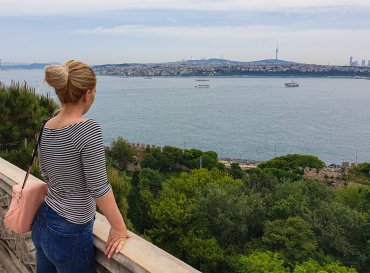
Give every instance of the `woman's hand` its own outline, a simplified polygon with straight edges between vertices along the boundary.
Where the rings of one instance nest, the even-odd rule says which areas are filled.
[[[126,239],[130,238],[132,237],[128,234],[128,230],[124,227],[119,229],[111,227],[108,238],[106,244],[105,250],[105,254],[108,258],[109,259],[116,253],[118,253],[121,249]]]

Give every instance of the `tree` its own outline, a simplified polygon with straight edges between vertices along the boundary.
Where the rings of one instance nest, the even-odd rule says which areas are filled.
[[[113,165],[117,168],[122,171],[125,171],[128,163],[131,162],[134,154],[134,152],[132,148],[127,141],[121,137],[116,138],[118,139],[113,140],[111,146],[106,149],[107,156],[108,155],[112,160]]]
[[[169,158],[167,154],[161,152],[160,148],[157,147],[153,148],[147,148],[146,152],[145,153],[141,164],[143,168],[149,168],[163,172],[167,172],[172,169],[171,168],[171,163]]]
[[[297,262],[303,262],[313,255],[317,247],[317,242],[311,225],[300,217],[290,217],[286,220],[277,220],[265,222],[264,233],[262,241],[266,246],[273,250],[279,251],[283,257],[284,257],[293,264]]]
[[[148,229],[152,228],[153,222],[150,216],[150,212],[151,206],[154,202],[155,199],[159,194],[161,190],[162,177],[158,171],[147,168],[145,168],[140,171],[134,171],[131,182],[132,188],[128,197],[129,208],[128,212],[128,216],[132,221],[135,228],[138,232],[143,233]]]
[[[241,255],[237,261],[233,265],[235,272],[240,273],[268,273],[266,272],[273,273],[288,273],[290,272],[289,268],[284,268],[284,261],[278,253],[268,251],[264,252],[258,251],[247,256]]]
[[[337,202],[349,207],[359,212],[364,212],[362,213],[370,214],[370,186],[350,185],[345,187],[337,189],[335,192],[335,199]]]
[[[182,237],[181,242],[181,247],[184,251],[185,258],[188,263],[195,267],[200,269],[202,272],[207,273],[220,272],[225,262],[224,251],[215,238],[211,238],[207,239],[197,236],[193,232],[189,232],[187,235]]]
[[[229,175],[218,170],[212,170],[202,169],[194,170],[191,174],[185,173],[181,173],[180,177],[174,177],[167,180],[162,184],[162,190],[157,198],[151,206],[150,216],[153,220],[153,228],[147,231],[156,244],[172,253],[180,258],[183,254],[180,242],[183,235],[186,234],[197,226],[194,216],[196,209],[195,197],[198,191],[210,184],[228,185],[229,184],[241,185],[241,181],[232,179]]]
[[[310,259],[309,260],[301,264],[296,266],[293,271],[293,273],[357,273],[358,271],[353,268],[349,268],[341,265],[337,262],[330,263],[323,266],[320,265],[317,261]]]
[[[233,178],[238,179],[242,179],[244,175],[244,172],[240,167],[238,163],[231,163],[231,167],[230,174]]]
[[[294,154],[289,154],[289,155],[277,157],[265,162],[261,163],[258,167],[263,169],[264,168],[275,168],[287,171],[290,171],[299,174],[303,174],[302,170],[306,167],[320,169],[326,165],[322,161],[315,156]]]
[[[132,225],[127,216],[128,212],[128,203],[127,198],[131,188],[130,185],[129,181],[129,177],[124,174],[121,173],[117,170],[111,166],[107,165],[107,172],[108,180],[111,184],[113,193],[119,209],[125,220],[126,224],[129,229]]]
[[[39,132],[41,123],[45,118],[51,117],[53,113],[57,108],[57,104],[48,96],[36,95],[34,88],[29,87],[26,82],[23,84],[13,82],[8,87],[0,83],[0,156],[23,169],[28,167],[36,140],[36,136]],[[37,177],[41,178],[40,171],[35,165],[32,170],[32,174],[36,175]]]
[[[228,185],[208,184],[203,190],[199,191],[195,199],[195,211],[194,215],[195,221],[203,229],[207,230],[207,234],[217,239],[221,246],[225,248],[232,245],[241,249],[247,241],[254,237],[259,236],[262,232],[262,223],[264,219],[265,209],[262,198],[257,194],[252,193],[248,194],[241,190],[241,186],[232,184]]]
[[[256,169],[252,171],[248,171],[248,177],[245,181],[245,183],[246,187],[255,191],[256,192],[264,194],[272,192],[275,189],[278,182],[277,178],[270,173],[264,171],[259,169]]]
[[[333,256],[340,260],[346,265],[352,266],[361,272],[370,272],[369,256],[370,250],[370,237],[369,226],[358,213],[339,203],[333,202],[320,202],[314,211],[313,218],[313,227],[318,239],[319,247],[328,255]]]

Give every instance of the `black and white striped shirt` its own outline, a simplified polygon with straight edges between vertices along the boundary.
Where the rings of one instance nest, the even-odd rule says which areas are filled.
[[[105,156],[100,125],[91,118],[82,122],[74,124],[61,128],[54,129],[45,127],[42,134],[41,143],[38,150],[41,173],[44,179],[48,184],[48,190],[45,202],[61,216],[73,223],[80,224],[84,224],[94,218],[96,209],[96,199],[106,194],[111,188],[107,178],[105,162]]]

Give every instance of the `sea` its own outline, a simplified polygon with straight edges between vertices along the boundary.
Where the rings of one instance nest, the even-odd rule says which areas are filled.
[[[102,125],[104,144],[109,146],[116,137],[122,137],[130,142],[163,146],[168,145],[186,149],[193,148],[205,151],[216,151],[220,157],[265,161],[277,156],[289,154],[307,154],[317,156],[327,164],[340,164],[345,161],[357,163],[370,161],[370,80],[345,78],[293,78],[300,86],[296,88],[286,88],[283,84],[293,79],[280,77],[218,77],[206,82],[197,82],[195,78],[173,78],[161,77],[149,79],[138,77],[124,78],[99,75],[95,103],[85,117],[94,119]],[[33,87],[41,94],[48,93],[57,101],[55,93],[47,84],[43,84],[43,70],[0,70],[0,81],[8,85],[12,80],[24,82]],[[199,84],[209,84],[210,88],[195,88]]]

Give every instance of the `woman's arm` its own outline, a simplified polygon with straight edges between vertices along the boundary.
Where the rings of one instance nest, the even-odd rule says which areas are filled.
[[[113,254],[118,253],[121,249],[125,240],[130,237],[129,235],[122,216],[117,206],[112,190],[96,200],[96,202],[99,208],[103,213],[111,225],[111,227],[106,245],[105,253],[110,259]]]

